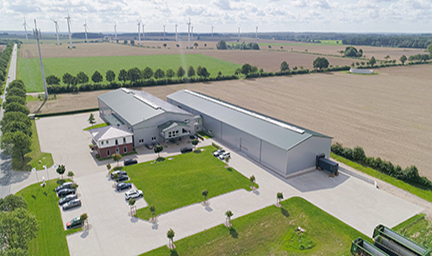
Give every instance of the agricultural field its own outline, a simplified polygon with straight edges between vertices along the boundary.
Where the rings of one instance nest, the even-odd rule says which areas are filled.
[[[185,55],[160,55],[138,56],[112,56],[90,57],[58,58],[44,58],[44,67],[46,76],[55,75],[60,78],[67,72],[74,75],[82,71],[90,77],[95,71],[99,71],[105,78],[106,71],[113,70],[116,74],[116,78],[121,69],[128,69],[136,67],[142,70],[146,67],[150,67],[155,71],[158,67],[165,71],[170,68],[176,71],[180,65],[186,69],[191,64],[195,69],[200,65],[207,68],[212,76],[216,76],[220,70],[225,75],[230,75],[234,74],[235,70],[241,66],[237,64],[225,61],[200,54],[187,54]],[[18,61],[18,72],[17,77],[25,82],[28,92],[39,92],[43,91],[42,76],[40,70],[40,63],[38,58],[27,59],[21,57]]]
[[[375,70],[380,74],[371,76],[349,74],[342,72],[320,74],[300,75],[289,77],[277,77],[204,83],[149,87],[144,90],[163,99],[170,94],[185,88],[203,93],[262,113],[334,137],[333,142],[339,142],[348,147],[362,146],[368,156],[380,157],[402,166],[416,165],[419,169],[420,174],[432,179],[430,168],[432,137],[432,120],[429,115],[432,111],[432,88],[430,84],[432,77],[432,65],[425,65],[385,68]],[[77,101],[82,102],[89,108],[97,107],[97,96],[107,91],[96,91],[88,93],[70,94],[59,95],[59,99],[46,102],[40,113],[59,112],[85,107],[77,106]],[[34,101],[27,104],[32,112],[40,108],[41,102]]]

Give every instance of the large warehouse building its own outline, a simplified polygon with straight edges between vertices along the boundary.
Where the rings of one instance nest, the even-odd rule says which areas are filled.
[[[325,135],[292,125],[287,123],[228,103],[199,93],[187,90],[183,90],[172,94],[167,97],[168,102],[196,116],[201,116],[203,129],[212,136],[233,148],[245,154],[252,159],[262,164],[275,171],[284,177],[288,177],[303,171],[308,171],[315,168],[316,160],[316,156],[324,153],[326,157],[330,157],[330,150],[332,138]]]
[[[190,113],[179,108],[146,92],[121,88],[98,96],[99,112],[101,118],[115,127],[125,127],[125,130],[133,134],[133,146],[136,147],[147,144],[172,140],[176,140],[180,138],[194,134],[201,128],[201,122],[200,117],[195,117]]]

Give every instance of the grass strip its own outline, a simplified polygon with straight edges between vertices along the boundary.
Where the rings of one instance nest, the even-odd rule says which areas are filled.
[[[92,126],[90,126],[82,130],[88,131],[92,129],[94,129],[108,126],[110,124],[108,123],[99,123],[101,124],[96,124]]]
[[[25,165],[24,169],[26,170],[30,170],[31,168],[35,168],[38,170],[43,170],[43,166],[51,167],[53,165],[53,161],[52,154],[50,153],[41,152],[35,120],[32,120],[32,126],[31,128],[32,132],[31,141],[30,152],[25,155]]]
[[[370,176],[374,177],[395,186],[399,188],[409,192],[417,196],[430,202],[432,202],[432,191],[423,189],[413,186],[395,178],[382,173],[376,170],[351,161],[338,155],[331,153],[331,157],[336,160],[349,166]]]

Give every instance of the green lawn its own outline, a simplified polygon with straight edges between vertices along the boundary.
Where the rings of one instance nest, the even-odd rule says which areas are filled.
[[[26,102],[37,101],[39,101],[38,97],[35,97],[31,95],[27,95],[26,98]]]
[[[116,74],[116,80],[121,69],[127,69],[137,67],[142,71],[146,66],[150,67],[155,71],[158,67],[165,71],[170,68],[177,72],[178,67],[182,65],[185,69],[191,64],[195,69],[200,65],[207,68],[213,78],[220,70],[223,75],[233,75],[236,69],[241,67],[241,65],[225,61],[200,54],[186,54],[184,55],[158,55],[136,56],[116,56],[94,57],[58,58],[44,58],[44,67],[46,76],[55,75],[60,78],[67,72],[74,75],[81,71],[85,72],[89,77],[91,83],[91,77],[94,71],[99,71],[105,79],[106,71],[113,70]],[[18,66],[17,77],[24,81],[28,92],[38,92],[43,91],[42,76],[41,77],[39,58],[28,59],[18,58]]]
[[[61,181],[57,180],[48,180],[46,184],[45,188],[41,188],[40,183],[31,185],[16,193],[24,198],[28,204],[28,210],[35,215],[40,225],[40,229],[36,238],[29,243],[28,255],[36,256],[69,255],[68,244],[67,246],[66,235],[82,230],[81,229],[77,229],[65,231],[63,225],[61,217],[60,209],[58,206],[58,199],[54,190],[56,186],[58,186]]]
[[[336,160],[354,168],[355,169],[360,171],[371,176],[386,182],[411,193],[432,203],[432,190],[427,190],[413,186],[395,178],[382,173],[376,170],[351,161],[335,154],[331,152],[331,157]]]
[[[206,139],[208,139],[213,138],[213,137],[202,131],[201,131],[196,134],[198,134]]]
[[[200,233],[174,242],[177,248],[171,252],[166,245],[142,255],[149,256],[174,255],[298,255],[350,255],[351,241],[359,236],[367,240],[366,236],[339,220],[318,208],[304,199],[295,197],[282,202],[282,209],[272,206],[263,209],[241,217],[232,221],[232,229],[220,225]],[[298,226],[306,230],[301,236],[295,232]],[[313,247],[309,249],[301,249],[302,244],[304,248]]]
[[[96,124],[92,126],[90,126],[84,129],[86,131],[93,129],[104,127],[109,125],[109,123],[99,123],[101,124]]]
[[[32,120],[32,136],[31,138],[32,142],[30,148],[30,152],[26,154],[25,159],[26,163],[24,169],[26,170],[30,170],[31,168],[35,168],[38,170],[43,170],[43,166],[46,165],[49,169],[53,164],[52,154],[50,153],[41,152],[40,147],[37,130],[36,127],[35,122],[36,121]]]
[[[224,168],[225,164],[212,155],[215,148],[211,146],[203,147],[203,152],[192,152],[171,157],[173,160],[166,159],[155,163],[153,161],[130,166],[124,168],[128,173],[131,182],[139,189],[143,191],[144,197],[149,205],[154,205],[156,210],[156,214],[160,214],[195,203],[202,202],[203,198],[201,192],[205,189],[209,190],[208,198],[214,197],[237,189],[242,189],[250,190],[250,180],[231,168]],[[137,216],[144,219],[149,219],[151,215],[148,207],[137,210]]]
[[[393,230],[419,244],[427,247],[432,249],[432,222],[426,219],[426,214],[420,214],[415,216],[400,224],[393,228]]]

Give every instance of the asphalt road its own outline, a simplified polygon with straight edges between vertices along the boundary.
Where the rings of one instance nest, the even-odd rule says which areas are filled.
[[[10,156],[6,156],[0,148],[0,197],[3,198],[10,194],[10,185],[12,180],[13,172],[11,164],[11,160]],[[13,50],[8,76],[6,83],[6,88],[10,83],[16,79],[17,59],[17,46],[15,43]],[[4,110],[1,105],[0,114],[0,120],[3,118]],[[0,97],[4,100],[6,94]],[[0,130],[0,132],[0,138],[2,135]]]

